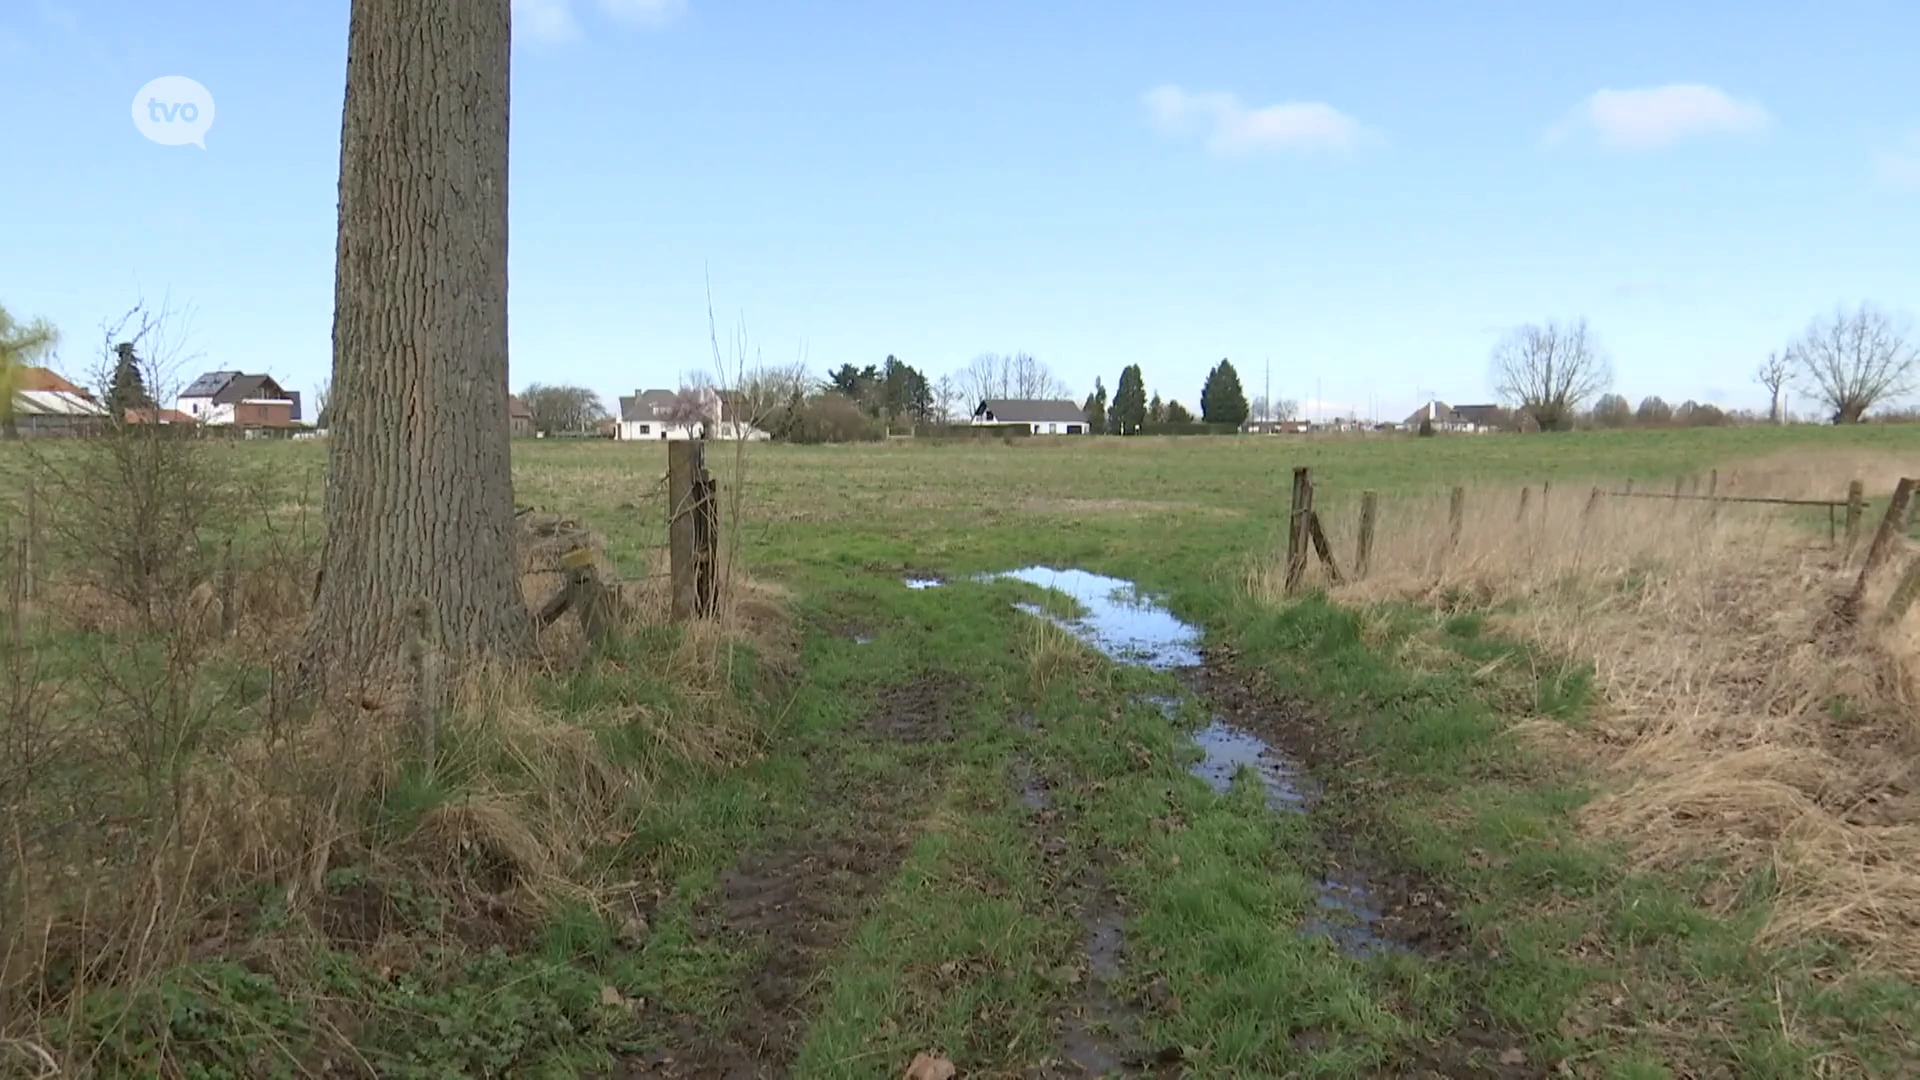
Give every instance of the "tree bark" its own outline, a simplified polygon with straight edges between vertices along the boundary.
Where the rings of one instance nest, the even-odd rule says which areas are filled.
[[[352,0],[342,140],[329,452],[321,575],[306,643],[306,674],[336,689],[383,686],[404,679],[410,608],[424,596],[435,612],[444,657],[454,669],[480,657],[521,655],[532,643],[532,627],[516,575],[508,419],[507,270],[510,0]]]

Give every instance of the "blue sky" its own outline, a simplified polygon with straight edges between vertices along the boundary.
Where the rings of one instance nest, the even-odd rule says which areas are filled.
[[[1504,326],[1584,314],[1610,348],[1621,393],[1758,406],[1753,365],[1821,312],[1869,298],[1901,311],[1920,309],[1920,6],[1908,0],[1617,2],[1028,2],[771,4],[761,0],[518,0],[514,57],[510,268],[512,383],[573,380],[612,396],[709,366],[707,281],[724,335],[739,322],[767,362],[876,363],[891,353],[938,378],[983,351],[1031,351],[1082,394],[1136,362],[1158,392],[1195,404],[1206,367],[1230,356],[1255,394],[1270,363],[1273,395],[1403,417],[1426,389],[1457,403],[1490,398],[1486,354]],[[0,9],[0,82],[10,136],[0,180],[0,305],[62,326],[66,369],[91,368],[102,319],[143,298],[191,307],[195,366],[265,370],[309,392],[329,367],[334,218],[347,14],[346,0],[15,0]],[[163,74],[196,78],[218,103],[204,149],[147,142],[130,120],[134,92]]]

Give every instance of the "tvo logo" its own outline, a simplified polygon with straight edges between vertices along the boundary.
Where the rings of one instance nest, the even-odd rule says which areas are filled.
[[[132,118],[135,126],[146,138],[158,144],[172,146],[195,145],[205,150],[205,135],[215,119],[215,103],[205,87],[193,79],[183,76],[167,76],[151,80],[137,92],[132,103]]]

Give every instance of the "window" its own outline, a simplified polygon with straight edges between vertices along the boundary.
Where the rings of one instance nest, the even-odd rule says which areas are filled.
[[[637,434],[646,435],[650,433],[650,425],[648,424],[642,423],[637,425]]]

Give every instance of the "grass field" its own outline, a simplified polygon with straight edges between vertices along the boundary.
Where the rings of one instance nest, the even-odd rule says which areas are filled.
[[[184,778],[99,813],[100,831],[178,790],[170,836],[139,852],[193,853],[172,893],[153,872],[146,931],[84,930],[105,904],[20,876],[11,896],[48,931],[7,937],[0,1069],[129,1075],[901,1076],[921,1053],[966,1075],[1435,1076],[1898,1076],[1920,1074],[1919,862],[1920,739],[1903,696],[1904,623],[1878,624],[1871,641],[1806,643],[1847,572],[1819,514],[1608,502],[1599,523],[1579,516],[1594,484],[1671,490],[1674,479],[1719,470],[1722,491],[1839,498],[1857,475],[1877,502],[1920,455],[1920,427],[1881,426],[1436,438],[1038,439],[1002,444],[716,448],[732,554],[728,611],[711,627],[640,623],[590,656],[474,692],[447,722],[440,768],[408,769],[375,709],[343,740],[317,720],[267,739],[267,657],[220,650],[197,677],[231,686],[195,736]],[[517,444],[516,498],[582,519],[641,597],[662,567],[664,450],[631,444]],[[1379,566],[1369,581],[1284,598],[1272,586],[1293,466],[1310,465],[1343,562],[1359,491],[1382,493]],[[1028,567],[1079,569],[1136,584],[1165,610],[1131,608],[992,575]],[[223,449],[270,474],[278,520],[319,483],[316,446]],[[80,677],[114,631],[54,613],[33,641]],[[1444,559],[1432,498],[1468,486],[1468,536]],[[274,787],[289,745],[326,786]],[[1137,636],[1148,652],[1116,660],[1087,627]],[[1538,524],[1516,527],[1524,485]]]

